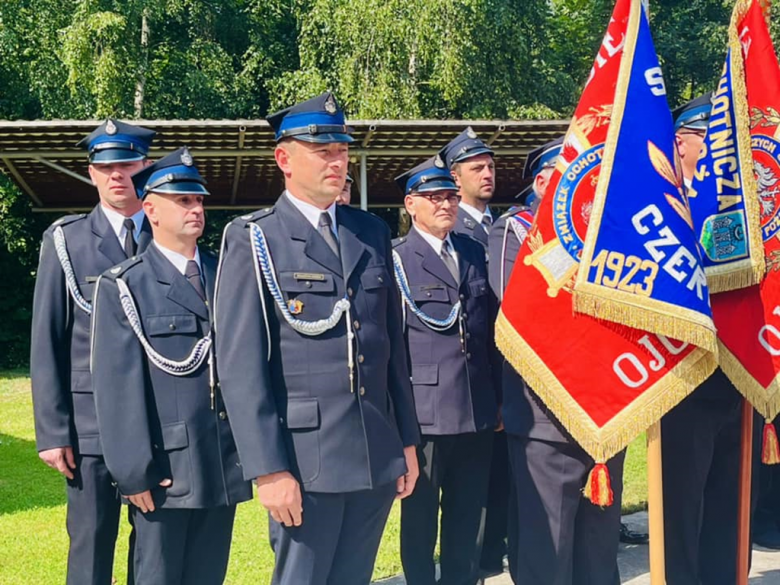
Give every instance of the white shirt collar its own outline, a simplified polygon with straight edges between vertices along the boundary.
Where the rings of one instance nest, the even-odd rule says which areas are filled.
[[[169,260],[182,275],[185,275],[187,263],[190,259],[179,253],[169,249],[161,245],[155,240],[154,244],[164,257]],[[198,248],[196,246],[194,259],[198,266],[201,273],[201,279],[202,277],[202,267]]]
[[[123,222],[127,218],[115,210],[101,204],[100,207],[105,216],[108,220],[114,232],[119,240],[120,244],[124,245],[125,235],[126,231]],[[142,226],[145,215],[143,209],[141,209],[129,218],[133,220],[135,227],[133,237],[137,242]]]
[[[448,232],[447,236],[443,239],[440,239],[435,236],[420,229],[415,224],[414,228],[423,239],[432,247],[436,254],[440,256],[444,240],[447,241],[449,245],[450,253],[453,257],[457,258],[456,252],[451,240]]]
[[[462,201],[459,203],[459,207],[465,211],[479,224],[485,229],[485,227],[482,223],[483,219],[486,215],[488,217],[492,220],[493,218],[489,207],[486,207],[486,211],[484,213],[480,211],[476,208]]]
[[[320,216],[322,212],[327,211],[331,218],[332,230],[338,239],[338,231],[336,219],[336,205],[335,201],[325,210],[319,208],[292,195],[289,191],[285,190],[284,194],[288,199],[304,216],[316,231],[318,229]]]

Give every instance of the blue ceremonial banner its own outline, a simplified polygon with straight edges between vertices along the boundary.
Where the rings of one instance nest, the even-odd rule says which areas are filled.
[[[688,204],[663,77],[655,51],[646,14],[639,2],[632,2],[631,18],[625,40],[624,52],[615,86],[610,125],[603,148],[600,169],[592,180],[597,181],[579,268],[574,287],[574,310],[603,319],[682,341],[713,351],[716,347],[715,328],[712,319],[707,282]],[[605,104],[591,104],[595,108],[603,108]]]
[[[707,133],[689,194],[694,227],[699,235],[705,269],[712,294],[750,286],[760,282],[764,273],[764,252],[760,226],[760,214],[755,181],[749,119],[741,50],[738,39],[732,39],[730,45],[736,44],[736,50],[730,46],[718,88],[714,95]]]

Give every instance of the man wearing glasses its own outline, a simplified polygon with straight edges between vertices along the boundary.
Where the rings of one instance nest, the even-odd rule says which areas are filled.
[[[480,550],[480,528],[484,519],[494,430],[497,425],[497,398],[489,354],[493,349],[493,327],[497,306],[489,290],[484,248],[469,237],[451,232],[457,220],[459,197],[456,185],[441,156],[435,156],[395,179],[405,196],[404,205],[414,224],[408,235],[394,241],[394,263],[404,311],[404,335],[409,358],[416,409],[423,439],[418,449],[420,476],[413,494],[402,502],[401,555],[407,585],[435,585],[434,551],[437,539],[439,510],[441,506],[441,582],[450,585],[473,585],[477,582]]]

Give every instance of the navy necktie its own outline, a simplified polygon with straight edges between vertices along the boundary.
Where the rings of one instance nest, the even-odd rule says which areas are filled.
[[[202,300],[206,300],[205,292],[201,281],[200,270],[196,261],[194,260],[188,260],[185,271],[185,276],[196,291]]]
[[[127,218],[123,221],[123,225],[126,231],[124,243],[124,250],[127,257],[129,258],[135,255],[137,250],[137,245],[134,237],[135,225],[132,219]]]
[[[340,257],[339,246],[332,229],[331,230],[332,222],[329,212],[321,212],[318,225],[318,230],[328,245],[337,257]]]

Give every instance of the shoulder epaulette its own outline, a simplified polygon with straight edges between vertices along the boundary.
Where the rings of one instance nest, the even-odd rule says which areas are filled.
[[[393,248],[396,248],[402,245],[407,241],[407,237],[406,236],[402,236],[397,238],[393,239],[391,243]]]
[[[523,211],[528,211],[532,208],[524,205],[518,205],[512,207],[506,212],[499,217],[503,218],[507,218],[515,215]]]
[[[133,256],[106,271],[104,274],[107,278],[114,279],[124,274],[132,267],[141,263],[143,260],[142,256]]]
[[[261,219],[271,215],[274,211],[273,206],[268,208],[260,209],[248,214],[246,214],[234,219],[232,222],[242,226],[247,224]]]
[[[88,214],[84,213],[68,215],[59,218],[52,223],[50,227],[51,228],[61,227],[75,222],[86,218]]]

